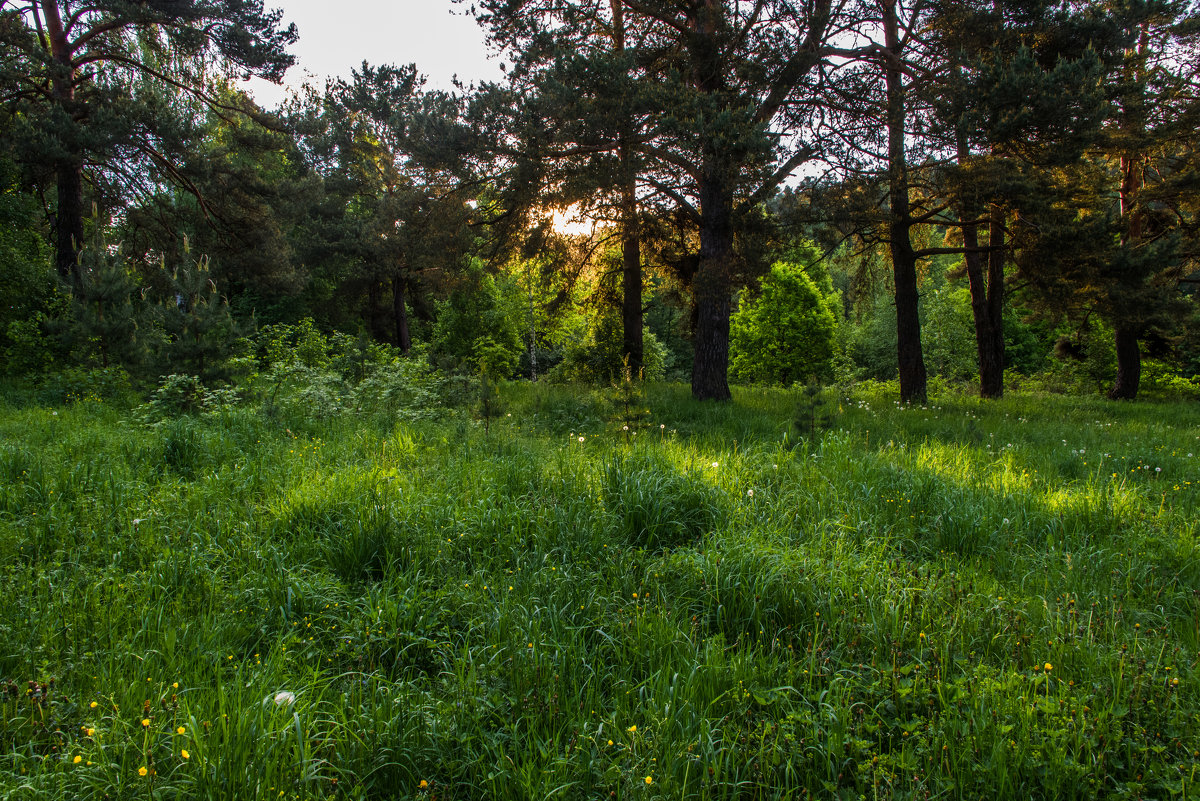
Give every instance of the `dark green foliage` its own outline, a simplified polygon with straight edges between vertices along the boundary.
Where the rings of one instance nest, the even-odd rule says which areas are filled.
[[[732,316],[730,325],[731,377],[742,383],[787,385],[812,378],[825,378],[831,376],[837,323],[834,313],[814,282],[799,265],[777,261],[763,280],[757,297],[743,297],[738,309]]]
[[[81,251],[74,290],[71,295],[72,302],[67,316],[54,323],[77,364],[106,368],[119,366],[137,375],[146,369],[156,337],[153,311],[144,291],[142,282],[119,252],[109,248],[98,236],[91,246]]]
[[[622,380],[625,372],[622,343],[623,330],[619,311],[610,307],[595,311],[589,318],[576,320],[575,335],[564,344],[562,359],[547,375],[550,381],[610,384]],[[651,330],[643,332],[643,367],[637,380],[657,381],[663,379],[673,360],[672,355],[658,340]]]
[[[172,374],[163,377],[157,389],[152,392],[147,402],[138,411],[143,422],[153,425],[173,418],[217,411],[234,405],[240,400],[235,390],[207,389],[197,376]]]
[[[60,311],[63,300],[50,261],[50,253],[33,196],[19,190],[16,184],[16,170],[11,163],[0,155],[0,370],[17,375],[44,372],[58,354],[45,331],[46,320]]]
[[[60,277],[78,287],[77,256],[84,244],[85,183],[102,183],[121,199],[148,193],[162,184],[196,190],[179,169],[195,117],[201,109],[218,107],[225,113],[253,113],[249,103],[214,96],[202,75],[224,68],[236,74],[257,75],[277,82],[294,60],[284,49],[298,38],[294,26],[281,26],[282,12],[266,10],[260,0],[214,0],[210,2],[132,3],[118,0],[84,3],[73,0],[23,0],[0,8],[0,38],[6,57],[0,61],[0,87],[17,123],[5,127],[23,161],[54,182],[55,261]],[[95,168],[92,182],[84,181],[85,164]]]
[[[158,357],[160,369],[191,374],[206,382],[227,378],[229,374],[227,361],[238,352],[239,344],[244,344],[243,331],[233,319],[226,299],[221,296],[211,275],[208,258],[202,257],[175,270],[168,278],[160,313],[160,323],[165,339]]]
[[[814,380],[807,382],[800,391],[794,414],[793,426],[799,435],[811,443],[832,427],[838,416],[840,400],[837,396],[836,388],[826,388]]]
[[[438,363],[448,368],[473,372],[479,363],[475,345],[481,338],[490,340],[490,348],[498,348],[510,357],[507,364],[511,369],[507,375],[497,374],[497,378],[510,378],[525,347],[521,334],[522,310],[518,294],[502,291],[508,288],[487,272],[481,262],[472,265],[464,283],[454,290],[446,301],[440,305],[432,333],[431,348]],[[506,365],[494,360],[493,367],[499,368]]]

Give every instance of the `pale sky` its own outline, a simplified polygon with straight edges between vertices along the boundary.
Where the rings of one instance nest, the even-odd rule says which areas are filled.
[[[466,14],[467,6],[443,0],[266,0],[265,7],[282,9],[285,21],[297,24],[299,41],[289,49],[297,58],[297,64],[288,71],[283,88],[255,78],[246,84],[261,106],[272,108],[285,96],[287,85],[298,86],[307,80],[322,88],[326,77],[346,77],[365,60],[374,65],[415,63],[419,71],[428,77],[427,88],[450,90],[455,74],[464,84],[475,81],[501,78],[498,57],[489,58],[480,27]]]

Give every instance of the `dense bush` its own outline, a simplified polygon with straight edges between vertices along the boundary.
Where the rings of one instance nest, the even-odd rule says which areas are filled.
[[[605,309],[595,313],[592,319],[578,318],[571,334],[566,337],[561,361],[547,374],[550,381],[607,384],[621,380],[625,366],[623,355],[623,328],[619,313],[613,309]],[[644,363],[641,378],[650,381],[662,380],[672,365],[672,355],[649,329],[643,331],[643,355]]]
[[[732,315],[730,323],[730,378],[739,383],[787,385],[812,378],[828,378],[832,373],[837,321],[827,299],[800,266],[789,262],[776,262],[763,280],[757,297],[742,296],[738,310]]]
[[[431,343],[434,358],[441,367],[474,373],[478,367],[477,343],[485,337],[511,355],[511,363],[513,371],[527,345],[522,336],[521,309],[514,292],[505,292],[496,279],[488,273],[481,262],[472,265],[463,284],[454,290],[446,301],[438,305],[436,320],[433,327]]]

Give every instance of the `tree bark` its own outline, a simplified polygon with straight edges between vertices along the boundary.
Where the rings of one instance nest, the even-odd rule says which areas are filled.
[[[623,341],[622,354],[631,377],[636,379],[642,376],[644,365],[644,350],[641,252],[636,187],[636,168],[630,143],[632,135],[628,125],[623,125],[620,134],[618,152],[621,174],[622,275],[623,281],[622,310]],[[625,47],[624,5],[620,0],[611,0],[613,19],[613,46],[616,53],[622,53]]]
[[[1139,338],[1135,330],[1128,328],[1116,328],[1115,338],[1117,361],[1117,377],[1107,397],[1114,400],[1136,400],[1139,389],[1141,370],[1141,362]]]
[[[405,290],[402,276],[395,276],[392,281],[393,297],[393,314],[395,330],[395,340],[397,345],[406,356],[411,351],[411,337],[406,306]]]
[[[726,177],[726,166],[716,142],[707,142],[705,147],[697,182],[699,209],[699,262],[693,285],[696,320],[693,334],[694,350],[692,393],[695,399],[726,401],[732,399],[728,381],[728,370],[733,251],[733,195]],[[724,89],[725,72],[717,35],[724,13],[723,5],[716,0],[703,0],[692,6],[689,15],[691,26],[692,81],[696,88],[709,97],[718,97]]]
[[[731,267],[733,258],[732,203],[716,168],[710,166],[703,176],[699,188],[701,207],[699,266],[693,284],[696,312],[692,393],[696,399],[725,401],[732,399],[728,383],[728,364],[731,297]]]
[[[73,131],[65,131],[60,143],[66,154],[55,164],[57,187],[57,206],[54,219],[56,269],[60,277],[78,291],[81,286],[81,271],[79,257],[84,235],[83,178],[83,156]],[[41,7],[46,26],[46,34],[54,67],[52,82],[52,97],[74,124],[80,117],[75,102],[73,50],[62,21],[57,3],[50,0],[42,0]]]
[[[1130,311],[1125,308],[1114,324],[1117,365],[1116,381],[1107,396],[1111,399],[1132,400],[1137,397],[1140,385],[1141,363],[1138,331],[1129,319]],[[1137,196],[1144,184],[1142,170],[1142,154],[1133,149],[1121,155],[1121,179],[1119,198],[1121,217],[1127,221],[1121,244],[1126,247],[1137,247],[1144,236],[1144,218],[1137,205]],[[1146,109],[1140,92],[1135,101],[1127,105],[1122,126],[1135,141],[1146,134]],[[1139,82],[1145,80],[1145,58],[1149,42],[1148,28],[1143,22],[1135,52],[1136,58],[1132,76]]]
[[[622,248],[623,258],[623,288],[622,311],[623,333],[623,355],[632,378],[636,379],[642,376],[644,365],[644,352],[642,282],[640,239],[636,230],[636,207],[625,218],[622,224],[626,230],[633,230],[632,234],[623,234]]]
[[[985,398],[998,398],[1003,396],[1004,345],[1002,316],[1003,300],[1003,250],[995,250],[985,254],[979,251],[978,228],[975,224],[963,226],[964,257],[971,293],[980,378],[980,397]],[[989,228],[990,245],[1003,247],[1003,227],[994,221]],[[964,219],[974,219],[978,210],[967,207],[963,210]],[[986,277],[983,268],[985,257],[987,261]],[[993,209],[993,213],[999,214],[999,209]]]
[[[886,121],[888,136],[889,161],[888,168],[890,215],[889,226],[889,244],[893,267],[897,321],[897,350],[901,400],[905,402],[924,402],[927,397],[927,376],[920,337],[919,298],[916,269],[917,258],[909,236],[912,226],[905,146],[905,89],[901,70],[898,25],[895,0],[886,0],[884,4],[886,99]]]

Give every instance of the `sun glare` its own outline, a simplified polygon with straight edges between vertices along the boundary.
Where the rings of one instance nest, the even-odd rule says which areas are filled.
[[[557,233],[568,236],[585,236],[591,234],[597,225],[595,220],[583,216],[578,205],[572,205],[565,208],[559,208],[551,209],[549,216],[552,227]]]

